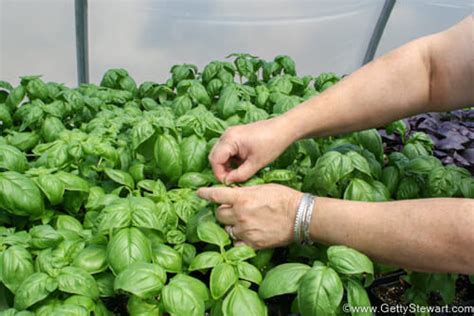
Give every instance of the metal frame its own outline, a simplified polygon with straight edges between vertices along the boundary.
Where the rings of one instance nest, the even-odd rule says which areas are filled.
[[[89,83],[89,62],[88,39],[88,0],[75,0],[75,19],[76,41],[76,60],[77,64],[78,84],[85,83]]]
[[[373,60],[374,56],[376,52],[381,38],[396,1],[397,0],[385,0],[385,2],[378,19],[375,25],[373,32],[362,63],[364,65]]]

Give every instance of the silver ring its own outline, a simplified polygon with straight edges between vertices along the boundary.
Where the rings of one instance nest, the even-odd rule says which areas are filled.
[[[230,236],[233,240],[237,240],[236,236],[234,234],[233,230],[233,226],[229,225],[227,225],[226,224],[225,229]]]

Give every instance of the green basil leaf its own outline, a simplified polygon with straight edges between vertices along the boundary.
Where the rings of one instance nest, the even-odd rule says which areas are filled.
[[[81,222],[75,218],[71,216],[67,215],[59,215],[56,219],[56,229],[59,230],[64,230],[71,231],[79,233],[83,231],[83,228]]]
[[[173,245],[184,243],[186,239],[186,237],[184,233],[181,230],[177,229],[171,229],[173,230],[169,230],[166,234],[166,241],[170,244],[175,244]]]
[[[63,291],[63,292],[82,295],[93,298],[97,298],[99,295],[99,293],[95,279],[88,273],[84,270],[79,268],[73,267],[66,267],[61,269],[60,273],[57,278],[58,286],[59,290]]]
[[[170,284],[177,285],[182,287],[186,287],[194,297],[198,298],[204,302],[210,301],[210,295],[209,290],[206,285],[201,281],[195,278],[185,274],[177,274],[172,280]]]
[[[347,298],[349,306],[353,308],[354,312],[351,313],[351,315],[360,316],[372,316],[373,314],[369,312],[371,305],[368,295],[364,287],[360,283],[360,282],[353,279],[347,279],[344,284],[347,292]],[[367,308],[367,312],[355,312],[356,309],[361,310],[364,308]]]
[[[286,263],[277,266],[274,268],[268,271],[259,288],[259,295],[264,299],[284,294],[296,293],[301,279],[311,268],[310,266],[299,263]]]
[[[22,282],[34,272],[32,256],[26,249],[20,246],[12,246],[3,252],[1,259],[1,271],[0,278],[3,283],[12,293],[16,293]]]
[[[182,166],[180,150],[179,146],[176,140],[173,136],[165,134],[166,135],[159,135],[156,140],[154,148],[154,154],[155,160],[157,164],[160,169],[171,181],[176,182],[182,174]]]
[[[132,210],[130,205],[129,200],[123,199],[119,199],[113,202],[108,206],[104,208],[99,216],[98,230],[102,233],[107,233],[110,229],[115,228],[124,228],[130,226],[132,218]]]
[[[10,128],[13,124],[13,122],[9,108],[3,103],[0,103],[0,120],[2,128]],[[0,98],[1,100],[1,95]]]
[[[162,315],[162,311],[160,309],[160,305],[155,301],[142,299],[137,296],[132,295],[128,300],[127,306],[127,310],[130,316],[151,316]]]
[[[311,268],[302,278],[298,287],[298,305],[300,311],[303,316],[310,315],[335,315],[343,296],[343,285],[337,273],[331,268],[323,266],[317,266]]]
[[[411,199],[418,198],[420,193],[421,189],[419,185],[416,180],[412,177],[403,177],[400,181],[400,182],[397,189],[396,195],[396,199],[398,200]]]
[[[40,136],[35,132],[23,132],[21,133],[13,132],[8,135],[4,138],[6,139],[8,144],[13,146],[24,152],[28,152],[38,144],[40,140]]]
[[[66,129],[61,120],[56,117],[52,116],[48,116],[43,122],[41,130],[41,134],[43,137],[47,142],[52,142],[59,138],[60,133]]]
[[[36,216],[41,215],[44,211],[44,203],[40,191],[34,183],[30,179],[19,173],[12,171],[7,171],[0,174],[0,208],[4,209],[12,214],[22,216]]]
[[[238,262],[237,265],[237,270],[239,278],[245,280],[258,284],[262,283],[262,276],[260,272],[256,267],[249,263],[245,262]]]
[[[52,310],[49,310],[47,314],[53,316],[86,316],[90,314],[84,307],[78,305],[72,304],[65,304],[65,303],[61,305],[53,305],[51,309]]]
[[[383,169],[382,174],[382,181],[383,183],[387,188],[391,195],[392,195],[396,192],[400,179],[400,172],[398,168],[394,166],[388,166]]]
[[[112,180],[118,183],[126,186],[132,189],[136,186],[135,185],[134,180],[130,174],[121,170],[117,170],[108,168],[105,168],[104,170],[107,176]]]
[[[201,222],[197,228],[197,232],[198,238],[202,241],[213,244],[223,247],[230,244],[231,242],[228,235],[222,227],[217,224],[213,222]]]
[[[388,189],[382,182],[375,180],[371,182],[371,185],[374,191],[374,201],[379,201],[377,202],[384,201],[389,201],[391,196],[391,195]]]
[[[160,220],[159,213],[155,204],[152,200],[144,197],[129,197],[129,206],[132,212],[131,221],[132,225],[138,227],[154,229],[159,230],[163,230],[164,226]]]
[[[201,282],[189,276],[178,274],[162,289],[162,296],[165,310],[171,314],[178,315],[200,316],[204,314],[205,308],[205,301],[208,297],[206,299],[207,290],[206,286]]]
[[[382,140],[380,135],[376,129],[370,129],[361,131],[354,134],[354,139],[355,137],[356,142],[366,149],[373,153],[378,161],[383,161],[383,151]]]
[[[196,256],[196,249],[192,244],[182,243],[174,246],[174,248],[177,252],[181,254],[183,261],[186,265],[190,265],[193,260]]]
[[[201,270],[215,267],[217,265],[223,262],[224,260],[221,254],[217,252],[209,251],[204,251],[206,252],[199,253],[192,261],[189,267],[189,271]]]
[[[78,295],[73,295],[64,300],[64,305],[72,305],[82,307],[86,310],[86,313],[90,313],[87,315],[91,315],[89,314],[94,311],[96,305],[93,299],[90,298],[90,297]]]
[[[172,207],[170,202],[161,202],[157,203],[156,207],[158,211],[158,215],[160,220],[160,223],[162,223],[165,232],[177,228],[179,219],[176,213]]]
[[[189,172],[184,174],[179,178],[178,185],[179,187],[183,188],[198,189],[198,188],[207,186],[211,183],[209,177],[201,173],[197,172]]]
[[[25,88],[21,85],[17,87],[10,91],[10,93],[5,101],[6,106],[12,111],[16,110],[18,106],[24,98],[25,96]]]
[[[210,287],[212,298],[216,300],[224,296],[229,289],[238,281],[238,277],[236,272],[233,266],[227,263],[220,263],[213,268],[211,272],[210,279]]]
[[[99,273],[107,269],[108,264],[107,259],[106,247],[101,245],[94,245],[92,244],[83,249],[74,259],[72,265],[85,271],[91,274]]]
[[[431,170],[428,176],[427,187],[430,197],[452,197],[456,193],[458,186],[458,179],[452,170],[441,166]]]
[[[58,282],[46,274],[41,272],[36,273],[32,274],[23,281],[20,286],[16,292],[14,304],[15,308],[19,310],[23,310],[44,299],[58,287]]]
[[[133,227],[131,228],[124,228],[115,233],[112,237],[107,247],[107,255],[108,261],[112,269],[115,273],[119,273],[125,269],[130,264],[136,262],[150,262],[152,257],[151,252],[151,247],[149,239],[138,229]]]
[[[0,170],[3,169],[19,172],[23,172],[28,169],[28,162],[26,158],[24,153],[17,149],[16,147],[4,144],[0,144]]]
[[[328,248],[327,253],[330,265],[337,271],[342,274],[348,274],[348,275],[365,273],[372,274],[374,273],[373,264],[369,258],[363,254],[351,248],[344,246],[332,246]]]
[[[232,290],[226,297],[223,302],[222,307],[223,316],[241,315],[258,316],[262,316],[267,315],[267,308],[263,301],[259,297],[257,293],[237,283]]]
[[[62,171],[60,171],[55,174],[57,178],[64,183],[65,190],[74,191],[89,192],[89,185],[87,181],[78,176],[71,173],[66,172]]]
[[[63,182],[57,177],[53,174],[44,174],[36,178],[36,183],[41,190],[46,196],[52,205],[56,205],[61,203],[65,190],[65,186]]]
[[[152,251],[152,255],[153,261],[160,265],[162,267],[168,272],[175,273],[181,272],[182,268],[182,257],[180,253],[171,247],[167,245],[163,244],[158,244],[153,246]]]
[[[112,273],[108,272],[104,272],[102,273],[94,275],[99,292],[99,296],[102,297],[111,297],[115,295],[114,286],[115,277]]]
[[[474,199],[474,179],[470,178],[465,178],[463,179],[462,179],[459,185],[461,193],[465,198],[469,198]]]
[[[240,246],[236,246],[226,251],[226,258],[231,261],[235,262],[242,261],[252,258],[256,256],[254,249],[246,245],[242,245]]]
[[[354,178],[347,187],[344,193],[344,199],[348,200],[361,201],[377,201],[377,193],[375,189],[368,183],[362,179]]]
[[[404,147],[402,151],[403,154],[411,160],[412,159],[423,156],[429,156],[429,153],[424,146],[420,143],[409,143],[404,146]]]
[[[293,170],[288,170],[274,169],[263,175],[263,179],[266,183],[277,182],[287,182],[295,179],[296,178],[296,174]]]
[[[318,159],[315,166],[307,175],[304,181],[306,187],[322,194],[327,193],[332,193],[336,188],[338,181],[349,174],[355,169],[350,158],[336,151],[329,151]]]
[[[166,281],[166,272],[159,265],[150,263],[136,262],[131,264],[121,272],[120,272],[115,280],[114,287],[115,290],[122,290],[133,294],[143,299],[152,297],[157,295],[160,293],[163,286]]]
[[[370,167],[368,162],[363,156],[358,153],[354,151],[350,151],[345,154],[345,155],[349,157],[355,169],[365,174],[370,177],[372,176],[371,173]]]
[[[39,225],[33,227],[29,232],[31,237],[30,244],[33,248],[39,249],[52,248],[60,243],[65,238],[60,234],[49,225]]]

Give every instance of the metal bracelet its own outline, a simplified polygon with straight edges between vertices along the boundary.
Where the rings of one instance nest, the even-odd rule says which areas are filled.
[[[304,210],[303,205],[304,195],[303,195],[297,208],[296,213],[294,227],[294,239],[295,243],[300,243],[301,237],[301,228],[302,214]]]
[[[304,223],[307,211],[307,205],[311,202],[312,198],[313,197],[309,194],[305,193],[302,197],[299,204],[297,209],[294,227],[294,241],[297,243],[301,243],[303,239],[302,236]]]
[[[305,217],[304,216],[303,226],[304,244],[311,245],[314,243],[311,239],[310,234],[310,227],[313,210],[315,201],[315,197],[314,196],[310,196],[310,198],[309,202],[306,206]]]

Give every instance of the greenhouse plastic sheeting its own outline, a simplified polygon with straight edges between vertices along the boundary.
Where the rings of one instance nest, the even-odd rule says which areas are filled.
[[[438,32],[450,27],[472,13],[474,2],[469,0],[418,0],[412,1],[404,0],[402,1],[398,0],[395,5],[380,42],[376,55],[377,57],[409,41],[422,36]]]
[[[77,84],[75,29],[74,10],[74,1],[43,0],[39,1],[11,0],[0,0],[0,80],[6,80],[15,84],[19,82],[18,77],[23,75],[38,74],[43,74],[46,81],[54,81],[63,82],[69,85]]]
[[[383,5],[383,1],[348,1],[242,0],[210,0],[144,1],[126,1],[112,7],[108,1],[90,1],[89,25],[91,58],[90,63],[91,81],[98,82],[105,70],[111,67],[125,67],[138,81],[147,80],[165,80],[171,66],[180,63],[193,63],[201,67],[211,60],[222,59],[232,52],[247,52],[267,59],[279,54],[287,54],[295,59],[301,73],[316,74],[323,71],[334,71],[340,73],[347,73],[357,68],[362,60],[375,23]]]
[[[113,67],[127,68],[137,81],[166,79],[171,66],[180,63],[193,63],[200,67],[212,60],[221,59],[233,52],[247,52],[268,59],[280,54],[290,55],[296,60],[298,71],[302,74],[318,74],[325,71],[333,71],[339,74],[350,73],[360,66],[384,2],[380,0],[253,0],[138,0],[132,1],[88,0],[89,30],[89,69],[91,82],[99,82],[106,69]],[[45,79],[63,82],[69,85],[77,85],[77,75],[74,0],[0,0],[0,78],[17,84],[19,76],[29,74],[43,74]],[[397,0],[384,32],[376,56],[417,37],[439,31],[455,23],[472,12],[472,1],[434,0]]]

